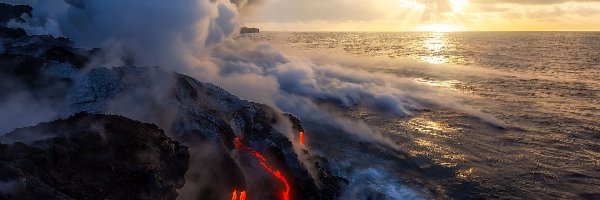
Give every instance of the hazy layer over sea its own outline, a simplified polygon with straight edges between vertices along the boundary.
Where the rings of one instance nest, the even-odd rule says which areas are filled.
[[[243,35],[241,39],[270,43],[278,48],[303,54],[323,54],[319,57],[342,55],[367,59],[397,60],[398,66],[363,66],[366,70],[413,78],[417,82],[445,90],[465,97],[460,104],[495,117],[499,122],[492,125],[465,113],[447,107],[433,106],[420,110],[405,118],[383,115],[359,108],[352,108],[342,112],[348,117],[363,120],[412,156],[415,163],[422,159],[431,160],[446,170],[426,172],[444,187],[454,187],[465,193],[457,197],[518,198],[578,198],[589,199],[600,198],[600,33],[576,32],[477,32],[435,33],[297,33],[267,32],[258,34]],[[401,64],[422,66],[428,70],[412,67],[408,68]],[[477,186],[465,185],[458,182],[470,182]]]

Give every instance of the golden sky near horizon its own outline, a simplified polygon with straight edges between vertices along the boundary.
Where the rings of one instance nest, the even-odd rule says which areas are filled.
[[[245,16],[243,24],[249,26],[255,26],[268,31],[600,31],[600,0],[512,0],[504,1],[482,0],[266,0],[251,13]]]

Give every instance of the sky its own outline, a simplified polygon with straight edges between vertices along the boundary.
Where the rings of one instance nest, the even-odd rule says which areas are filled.
[[[509,0],[505,1],[483,0],[263,0],[250,14],[244,14],[243,24],[247,26],[259,27],[263,30],[272,31],[600,31],[600,0]]]
[[[242,25],[256,27],[268,31],[600,31],[600,0],[507,0],[503,1],[487,0],[230,0],[238,5],[241,9]],[[2,0],[3,2],[24,3],[36,2],[39,0]]]

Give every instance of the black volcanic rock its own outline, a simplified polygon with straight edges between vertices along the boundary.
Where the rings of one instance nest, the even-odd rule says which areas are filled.
[[[81,113],[64,120],[59,120],[19,129],[0,137],[0,199],[174,199],[178,196],[176,190],[184,185],[184,175],[187,171],[189,154],[187,148],[170,139],[155,125],[143,123],[118,116]]]
[[[23,29],[18,28],[18,29],[9,28],[0,26],[0,37],[3,38],[15,39],[23,37],[26,37],[27,35],[26,31]]]
[[[241,34],[254,33],[260,33],[260,29],[256,28],[242,27],[240,28],[240,32]]]
[[[281,187],[280,182],[259,166],[257,161],[248,154],[235,149],[233,142],[235,137],[240,137],[242,143],[264,155],[272,166],[281,171],[291,184],[291,197],[295,199],[332,199],[338,195],[345,180],[332,175],[321,159],[318,167],[319,179],[315,180],[307,170],[307,166],[315,168],[315,163],[305,163],[297,155],[289,138],[275,128],[275,124],[291,119],[266,105],[245,101],[212,84],[200,82],[188,76],[167,72],[155,67],[115,67],[113,68],[95,68],[83,75],[82,82],[73,89],[69,99],[73,112],[84,111],[94,113],[105,113],[110,104],[113,112],[121,113],[158,124],[162,127],[171,127],[171,136],[193,148],[200,148],[208,143],[219,147],[212,150],[211,163],[200,159],[193,168],[209,169],[204,171],[192,170],[192,176],[185,179],[199,191],[191,199],[221,199],[231,195],[231,191],[236,188],[246,188],[253,199],[274,199],[274,195]],[[209,185],[196,186],[205,183],[204,179],[191,177],[204,177],[211,173],[219,181]],[[203,152],[191,153],[192,161]],[[164,115],[172,118],[165,121]],[[310,156],[309,152],[304,152],[305,156]],[[191,182],[198,180],[197,185]],[[130,101],[141,99],[145,101]],[[188,190],[185,185],[184,190]]]
[[[94,55],[101,56],[102,50],[88,50],[73,48],[70,39],[45,35],[27,35],[23,29],[13,29],[0,26],[0,92],[0,102],[22,93],[27,93],[36,102],[56,109],[60,116],[67,116],[78,112],[119,114],[133,119],[155,124],[167,130],[168,136],[190,147],[190,163],[184,167],[196,169],[186,175],[187,183],[182,189],[189,199],[221,199],[230,197],[232,189],[248,189],[250,199],[270,199],[277,190],[281,189],[281,183],[261,167],[254,158],[235,149],[233,139],[239,136],[246,145],[264,154],[272,165],[286,176],[291,184],[291,194],[293,199],[333,199],[338,195],[345,180],[332,175],[324,159],[312,159],[307,163],[302,157],[312,157],[310,152],[301,152],[301,157],[297,154],[291,141],[298,138],[289,138],[275,128],[276,124],[291,119],[266,105],[245,101],[210,83],[204,83],[188,76],[162,70],[157,67],[99,67],[84,69]],[[20,195],[31,194],[40,199],[80,198],[76,194],[91,194],[95,192],[104,192],[98,195],[124,195],[129,192],[134,193],[148,187],[139,185],[120,188],[100,188],[95,191],[86,190],[82,181],[95,184],[91,177],[117,179],[113,176],[102,174],[84,174],[80,177],[77,170],[87,166],[83,160],[75,160],[81,164],[72,168],[55,165],[62,163],[54,159],[81,159],[78,151],[72,151],[74,145],[78,148],[93,146],[89,141],[67,134],[32,143],[26,142],[0,145],[2,159],[29,163],[22,168],[4,164],[0,170],[0,188],[16,188]],[[97,119],[101,125],[103,120],[127,120],[112,116],[85,117],[81,123],[77,122],[82,116],[78,115],[77,119],[59,121],[17,131],[3,137],[5,141],[16,133],[42,126],[67,133],[86,132],[94,133],[93,129],[78,124],[92,124]],[[121,179],[138,179],[146,168],[124,168],[130,170]],[[91,162],[101,168],[106,167],[106,162],[112,162],[114,157],[105,156]],[[295,131],[303,130],[295,117],[292,121]],[[114,130],[129,130],[124,121]],[[59,146],[50,151],[37,144]],[[316,174],[308,173],[308,168],[317,170]],[[79,188],[67,186],[69,184],[83,185]],[[157,193],[167,192],[154,186]],[[23,179],[29,186],[23,190]],[[78,144],[72,144],[72,138],[77,139]],[[253,187],[261,184],[268,185],[264,187]],[[3,175],[13,179],[1,179]],[[117,196],[105,196],[113,200]],[[77,127],[66,127],[70,124]],[[63,168],[70,170],[63,172]]]
[[[43,36],[39,35],[31,36],[27,35],[23,29],[14,29],[0,26],[0,92],[0,101],[19,93],[29,93],[37,99],[42,100],[60,100],[64,98],[69,88],[73,82],[72,77],[89,62],[89,57],[93,51],[78,49],[72,47],[72,42],[66,38],[56,37],[47,35]]]
[[[318,185],[319,190],[321,199],[336,199],[337,196],[342,193],[342,189],[350,183],[347,179],[333,175],[330,171],[329,161],[325,158],[320,156],[310,154],[308,151],[304,150],[302,153],[307,157],[308,163],[312,163],[311,167],[315,170],[316,176],[315,178]]]

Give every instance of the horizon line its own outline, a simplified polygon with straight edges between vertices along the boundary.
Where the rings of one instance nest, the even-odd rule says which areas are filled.
[[[452,33],[459,32],[457,33],[464,32],[600,32],[600,30],[477,30],[455,31],[412,31],[408,30],[404,31],[365,31],[343,30],[338,31],[322,30],[260,30],[260,32],[343,32],[366,33],[420,33]]]

